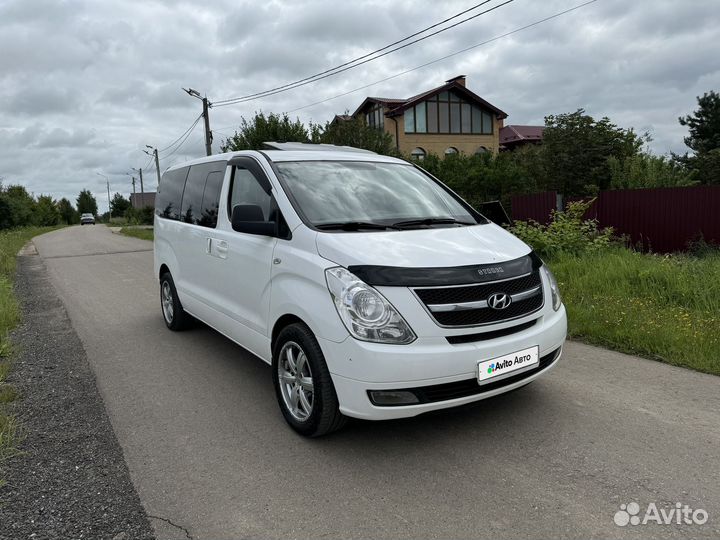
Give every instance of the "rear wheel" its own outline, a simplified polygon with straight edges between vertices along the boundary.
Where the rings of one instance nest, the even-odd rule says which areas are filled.
[[[277,399],[283,415],[290,426],[300,434],[311,437],[321,436],[341,428],[346,422],[347,418],[340,413],[337,396],[320,347],[311,331],[303,324],[296,323],[288,326],[281,331],[274,345],[272,370]]]
[[[164,320],[168,328],[174,331],[179,331],[188,327],[191,319],[189,314],[185,312],[178,297],[174,282],[170,273],[166,272],[160,277],[160,294],[161,306]]]

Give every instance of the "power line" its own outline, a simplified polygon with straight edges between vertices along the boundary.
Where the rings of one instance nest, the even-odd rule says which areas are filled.
[[[391,80],[412,72],[442,61],[457,55],[501,39],[559,17],[598,1],[599,0],[590,0],[588,1],[534,22],[468,47],[462,49],[441,57],[382,79],[373,82],[343,93],[300,107],[286,111],[286,113],[291,113],[321,104],[368,88],[377,84]]]
[[[425,32],[450,21],[488,3],[493,0],[484,0],[484,1],[450,17],[385,46],[359,57],[334,67],[296,81],[261,92],[217,101],[213,104],[220,104],[241,99],[258,96],[264,93],[285,88],[295,84],[309,80],[354,63],[392,47],[419,35]]]
[[[180,143],[176,146],[174,150],[165,156],[162,158],[166,160],[178,151],[184,144],[192,133],[193,130],[198,123],[202,115],[200,115],[186,133],[184,137]]]
[[[162,150],[157,151],[165,151],[175,146],[179,142],[178,146],[171,152],[165,156],[163,156],[163,159],[167,159],[179,150],[179,149],[185,142],[202,117],[201,113],[194,121],[190,126],[183,134]],[[149,154],[149,159],[141,169],[142,170],[147,170],[152,164],[155,159],[155,154]]]
[[[367,58],[357,63],[348,62],[353,65],[346,65],[341,69],[336,68],[329,73],[326,71],[324,75],[306,78],[304,82],[292,83],[276,89],[249,95],[244,97],[239,97],[221,101],[214,102],[212,106],[219,107],[226,106],[249,101],[257,99],[261,97],[267,97],[284,92],[307,85],[344,72],[378,59],[422,41],[465,23],[504,6],[515,0],[507,0],[502,3],[441,29],[404,44],[381,53],[371,58]],[[376,53],[370,53],[371,56]]]
[[[178,156],[168,164],[164,165],[164,170],[166,170],[171,167],[175,164],[179,162],[182,156]],[[192,144],[198,143],[203,139],[204,135],[205,134],[201,134],[200,136],[193,138]]]
[[[154,161],[154,157],[155,156],[151,155],[148,161],[142,168],[143,169],[148,169],[148,168],[152,163]]]
[[[202,116],[202,114],[195,119],[195,120],[187,130],[180,136],[174,141],[163,149],[159,149],[158,152],[163,152],[171,148],[172,147],[189,132],[196,126]]]

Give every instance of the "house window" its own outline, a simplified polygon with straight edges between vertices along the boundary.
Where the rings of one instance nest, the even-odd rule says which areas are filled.
[[[417,133],[427,133],[427,123],[426,106],[425,101],[415,106],[415,127]]]
[[[489,152],[488,148],[485,147],[485,146],[481,146],[476,150],[475,154],[478,155],[484,154]]]
[[[426,102],[427,114],[427,133],[437,133],[439,124],[438,121],[438,103],[431,101]]]
[[[453,92],[445,91],[405,110],[404,121],[406,133],[481,134],[493,134],[493,114],[465,100],[459,95]]]
[[[448,147],[444,152],[446,156],[451,155],[458,154],[458,149],[454,147]]]
[[[460,103],[450,103],[450,128],[451,133],[461,133],[461,107]]]
[[[367,111],[365,118],[367,125],[381,130],[384,129],[384,108],[382,104],[375,104],[372,108]]]
[[[462,103],[462,133],[471,133],[471,125],[472,121],[471,106],[469,103]]]
[[[426,152],[423,148],[419,147],[415,147],[411,152],[412,159],[416,159],[420,161],[424,160],[425,156],[426,156]]]
[[[483,110],[482,119],[482,134],[492,134],[493,130],[492,115],[484,111]]]
[[[412,106],[411,108],[407,109],[404,114],[405,130],[406,133],[415,133],[415,110]]]

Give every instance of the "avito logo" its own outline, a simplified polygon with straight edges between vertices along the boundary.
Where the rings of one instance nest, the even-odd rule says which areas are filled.
[[[490,364],[487,371],[489,375],[490,374],[493,373],[498,370],[509,367],[513,365],[512,361],[506,359],[501,362],[495,363]]]
[[[487,370],[487,374],[491,374],[498,370],[510,367],[514,365],[519,365],[531,361],[532,357],[531,355],[526,355],[522,356],[516,356],[513,361],[506,359],[500,362],[490,364]]]

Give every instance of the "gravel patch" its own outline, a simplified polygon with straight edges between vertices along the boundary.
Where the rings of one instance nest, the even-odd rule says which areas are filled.
[[[74,330],[62,303],[49,280],[45,266],[39,256],[20,256],[18,260],[18,272],[15,287],[23,312],[23,323],[13,334],[13,341],[19,351],[9,380],[21,394],[13,406],[24,431],[24,438],[20,445],[21,455],[7,461],[2,474],[8,483],[0,488],[0,539],[117,539],[130,540],[154,538],[151,526],[132,483],[121,449],[111,425],[81,342]]]

